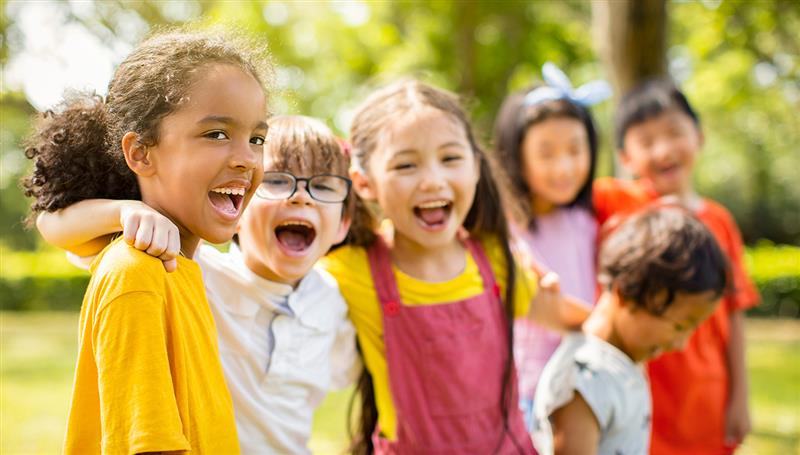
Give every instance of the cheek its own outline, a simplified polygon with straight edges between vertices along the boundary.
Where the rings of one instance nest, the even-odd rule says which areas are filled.
[[[580,176],[581,184],[585,182],[589,178],[589,174],[591,163],[591,156],[588,149],[581,152],[576,158],[575,170],[578,177]]]
[[[534,193],[540,193],[546,189],[544,183],[549,176],[553,174],[553,171],[550,164],[546,161],[534,156],[527,156],[523,162],[523,179],[526,183],[529,189]]]

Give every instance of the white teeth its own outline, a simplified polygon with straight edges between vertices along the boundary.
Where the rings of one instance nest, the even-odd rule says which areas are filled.
[[[215,188],[210,191],[223,194],[243,196],[245,195],[245,189],[243,188]]]
[[[313,226],[309,223],[305,221],[293,220],[292,221],[288,221],[282,222],[279,226],[279,227],[290,226],[301,226],[306,227],[313,230]]]
[[[417,207],[421,209],[431,209],[436,208],[445,207],[450,204],[449,203],[448,201],[443,200],[439,201],[428,202],[418,205]]]

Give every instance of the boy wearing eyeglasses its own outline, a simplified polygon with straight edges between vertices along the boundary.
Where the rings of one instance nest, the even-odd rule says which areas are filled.
[[[317,260],[347,235],[354,203],[347,174],[349,162],[332,132],[320,121],[302,116],[281,116],[270,119],[264,154],[264,178],[248,208],[242,213],[234,243],[226,254],[209,245],[201,245],[194,258],[202,269],[207,296],[215,318],[224,373],[233,401],[242,453],[310,453],[307,445],[311,431],[313,413],[329,389],[344,388],[352,382],[360,369],[353,328],[347,318],[347,310],[335,280],[323,270],[313,267]],[[42,214],[36,225],[46,240],[84,257],[98,252],[108,240],[107,234],[122,230],[127,241],[136,247],[162,259],[171,271],[178,249],[170,239],[177,236],[177,229],[171,222],[139,201],[94,200],[81,202],[59,212]]]

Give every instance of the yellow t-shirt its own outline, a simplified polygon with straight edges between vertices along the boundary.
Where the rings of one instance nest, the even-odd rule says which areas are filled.
[[[336,278],[349,309],[349,315],[354,325],[363,354],[366,367],[372,376],[379,417],[379,425],[384,436],[391,440],[396,439],[396,411],[390,389],[383,336],[382,316],[365,249],[361,247],[345,246],[334,251],[321,260],[321,265]],[[402,303],[409,306],[426,305],[456,301],[483,293],[483,284],[478,267],[468,251],[466,251],[466,266],[462,273],[453,279],[445,282],[427,282],[412,277],[392,266]],[[537,287],[537,277],[533,272],[517,264],[514,298],[515,317],[526,316]],[[506,272],[505,259],[499,241],[493,237],[481,242],[489,260],[502,296],[505,295]]]
[[[180,257],[176,273],[166,273],[160,260],[135,249],[118,239],[103,250],[90,266],[92,275],[81,309],[79,333],[79,351],[69,412],[64,452],[70,454],[118,453],[130,454],[155,451],[170,451],[223,454],[239,452],[232,403],[223,375],[218,351],[215,325],[205,295],[200,268],[194,261]]]

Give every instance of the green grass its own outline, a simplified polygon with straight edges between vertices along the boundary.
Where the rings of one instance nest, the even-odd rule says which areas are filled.
[[[0,312],[0,454],[59,454],[64,429],[77,345],[77,313],[20,313]],[[747,325],[748,347],[747,352],[751,389],[751,406],[754,430],[739,453],[743,455],[800,454],[800,331],[800,321],[780,321],[750,320]],[[346,408],[351,391],[331,393],[315,415],[314,432],[310,446],[315,454],[340,454],[346,446],[347,437],[345,430]]]

